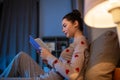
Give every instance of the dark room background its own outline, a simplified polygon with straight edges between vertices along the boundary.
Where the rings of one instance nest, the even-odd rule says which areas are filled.
[[[36,55],[32,53],[35,53],[35,50],[30,46],[29,41],[29,35],[32,35],[34,37],[38,37],[39,23],[38,25],[39,19],[39,11],[38,7],[39,5],[39,1],[35,0],[3,0],[0,10],[1,10],[0,15],[1,15],[0,18],[1,18],[0,21],[0,69],[2,70],[6,68],[6,67],[17,53],[20,51],[25,51],[25,52],[30,54],[33,58],[34,59],[36,60]]]

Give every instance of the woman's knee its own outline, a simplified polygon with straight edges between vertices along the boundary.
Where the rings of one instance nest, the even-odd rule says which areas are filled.
[[[22,51],[20,52],[16,55],[16,58],[25,58],[29,56],[28,54]]]

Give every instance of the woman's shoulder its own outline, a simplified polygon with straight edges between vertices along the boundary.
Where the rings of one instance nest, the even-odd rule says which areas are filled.
[[[74,45],[87,45],[88,43],[86,37],[82,35],[82,36],[79,37],[75,40]]]
[[[74,48],[75,52],[79,52],[83,51],[88,48],[88,44],[87,39],[83,36],[79,37],[74,43]]]

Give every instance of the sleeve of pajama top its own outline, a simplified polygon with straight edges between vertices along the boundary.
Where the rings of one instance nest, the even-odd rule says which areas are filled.
[[[58,59],[54,56],[52,55],[47,58],[48,62],[48,64],[55,68],[56,71],[58,72],[64,77],[70,80],[75,80],[77,78],[83,67],[84,61],[84,53],[85,49],[89,48],[88,47],[87,42],[84,36],[82,36],[75,41],[74,42],[74,43],[69,46],[71,47],[66,48],[61,54],[59,59]]]

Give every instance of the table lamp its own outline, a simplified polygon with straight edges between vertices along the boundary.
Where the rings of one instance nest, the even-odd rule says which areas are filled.
[[[85,24],[89,26],[89,27],[102,28],[109,28],[116,27],[118,36],[119,44],[120,46],[120,0],[85,0],[84,9],[85,13],[84,11],[84,20]]]

